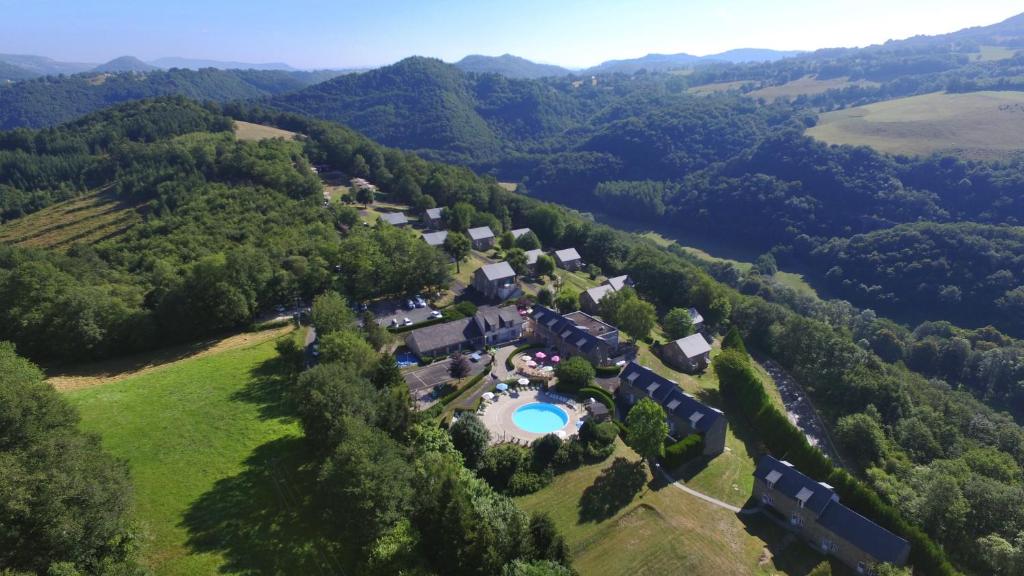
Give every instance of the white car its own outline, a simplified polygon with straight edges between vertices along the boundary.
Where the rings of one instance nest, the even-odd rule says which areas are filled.
[[[431,312],[430,317],[433,318],[441,318],[443,314],[439,311],[435,310]]]
[[[410,318],[406,317],[403,319],[403,323],[405,326],[409,326],[413,324],[413,323]]]

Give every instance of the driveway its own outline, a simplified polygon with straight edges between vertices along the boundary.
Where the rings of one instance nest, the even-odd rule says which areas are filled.
[[[430,319],[433,309],[428,306],[423,308],[407,309],[405,299],[396,299],[375,303],[369,306],[369,310],[373,313],[376,319],[377,323],[383,326],[390,326],[393,319],[397,319],[400,324],[403,323],[405,318],[409,318],[413,324],[418,324]]]
[[[418,409],[423,409],[433,404],[438,399],[432,395],[436,388],[452,380],[449,374],[450,359],[446,359],[424,367],[413,368],[403,372],[403,376],[408,384],[411,396],[417,402]],[[481,360],[474,362],[470,361],[470,374],[463,379],[466,380],[484,371],[490,359],[489,355],[483,354]]]

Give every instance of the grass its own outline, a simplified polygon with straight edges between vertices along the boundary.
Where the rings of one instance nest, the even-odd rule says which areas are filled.
[[[135,487],[135,517],[142,535],[141,553],[144,564],[159,575],[282,573],[337,573],[352,568],[338,561],[347,555],[314,529],[320,520],[308,501],[315,475],[297,424],[289,415],[284,402],[285,379],[276,357],[273,339],[179,362],[129,378],[67,393],[82,415],[82,428],[100,435],[107,450],[129,463]]]
[[[687,88],[687,92],[697,95],[706,95],[740,89],[745,85],[754,81],[746,80],[739,80],[735,81],[712,83]]]
[[[1024,92],[1000,91],[984,91],[961,94],[935,93],[892,100],[830,112],[821,116],[818,125],[808,130],[809,135],[831,144],[866,145],[888,154],[927,155],[937,152],[956,154],[969,158],[985,160],[1008,158],[1024,149],[1020,134],[1024,132]]]
[[[518,499],[519,505],[530,512],[547,512],[566,537],[574,558],[574,567],[582,574],[598,576],[631,575],[719,574],[805,574],[822,559],[804,545],[784,538],[778,529],[760,517],[742,517],[698,499],[673,487],[651,482],[635,497],[608,517],[598,520],[584,520],[587,516],[581,506],[581,495],[592,486],[611,461],[582,467],[558,476],[550,485],[538,492]],[[620,442],[613,456],[636,460],[637,456]]]
[[[16,244],[22,246],[65,250],[75,243],[91,244],[118,235],[137,223],[141,222],[141,216],[137,210],[107,194],[95,192],[81,197],[53,205],[0,226],[0,243]]]
[[[286,140],[295,140],[297,133],[273,127],[241,121],[235,121],[235,131],[237,139],[247,141],[256,141],[275,138],[282,138]]]
[[[777,86],[768,86],[751,92],[747,95],[754,98],[763,98],[767,100],[774,100],[782,98],[794,98],[801,95],[811,95],[820,94],[833,89],[841,89],[853,86],[878,86],[878,83],[864,80],[852,81],[847,77],[839,77],[820,80],[812,75],[803,77]]]
[[[981,46],[978,53],[970,54],[972,60],[984,62],[1002,60],[1012,58],[1017,52],[1013,49],[1002,46],[994,46],[986,45]]]

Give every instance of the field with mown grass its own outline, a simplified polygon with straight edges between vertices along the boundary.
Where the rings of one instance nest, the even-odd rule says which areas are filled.
[[[287,410],[282,366],[276,361],[275,338],[245,346],[175,362],[129,378],[68,392],[67,396],[81,413],[83,429],[99,434],[107,451],[129,463],[135,488],[135,518],[142,538],[141,561],[157,575],[251,574],[310,574],[351,572],[345,552],[313,529],[320,523],[309,501],[315,476],[298,425]],[[299,338],[297,332],[279,338]]]
[[[938,152],[956,154],[967,158],[989,160],[1008,158],[1024,151],[1024,141],[1020,136],[1024,131],[1024,92],[1004,91],[986,91],[959,94],[935,93],[892,100],[825,113],[820,116],[818,125],[808,130],[807,134],[830,144],[865,145],[885,153],[913,155],[927,155]]]
[[[234,126],[237,140],[254,141],[276,138],[281,138],[287,140],[292,140],[296,138],[297,133],[273,127],[241,121],[235,121]]]
[[[141,222],[141,216],[137,209],[119,201],[111,195],[97,192],[49,206],[38,211],[11,221],[0,226],[0,243],[13,244],[25,247],[45,248],[64,251],[74,243],[91,244],[119,235],[135,224]]]
[[[848,77],[841,77],[821,79],[815,76],[805,76],[777,86],[768,86],[751,92],[746,95],[755,98],[763,98],[767,100],[788,99],[803,95],[812,95],[821,94],[829,90],[846,88],[854,86],[868,87],[879,86],[877,82],[862,80],[851,81]]]

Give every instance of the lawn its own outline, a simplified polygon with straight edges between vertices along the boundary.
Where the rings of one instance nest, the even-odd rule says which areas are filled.
[[[66,393],[81,413],[83,429],[100,434],[107,450],[129,463],[135,487],[135,518],[142,536],[141,553],[143,563],[159,575],[282,573],[335,573],[352,568],[343,562],[344,554],[313,529],[319,523],[309,504],[313,473],[297,423],[286,414],[283,378],[272,340],[183,360],[132,377]]]
[[[998,159],[1010,157],[1024,149],[1020,134],[1024,132],[1024,92],[1004,91],[985,91],[960,94],[935,93],[897,99],[830,112],[820,116],[818,125],[808,130],[809,135],[831,144],[867,145],[887,154],[927,155],[937,152],[956,154],[973,159]]]
[[[296,138],[297,133],[273,127],[241,121],[235,121],[235,131],[237,139],[247,141],[257,141],[266,139],[281,138],[287,140],[292,140]]]
[[[878,83],[864,80],[850,81],[849,77],[839,77],[819,80],[816,76],[806,76],[777,86],[769,86],[751,92],[746,95],[755,98],[763,98],[767,100],[774,100],[782,98],[794,98],[801,95],[812,95],[821,94],[834,89],[841,89],[854,86],[869,87],[878,86]]]
[[[760,517],[739,516],[662,483],[649,484],[629,502],[606,512],[595,520],[581,497],[611,463],[607,460],[560,475],[542,491],[518,499],[519,504],[530,512],[548,512],[566,537],[572,551],[575,569],[588,576],[708,574],[805,574],[821,559],[804,545],[784,538],[776,527]],[[636,460],[637,456],[620,442],[614,455]]]

